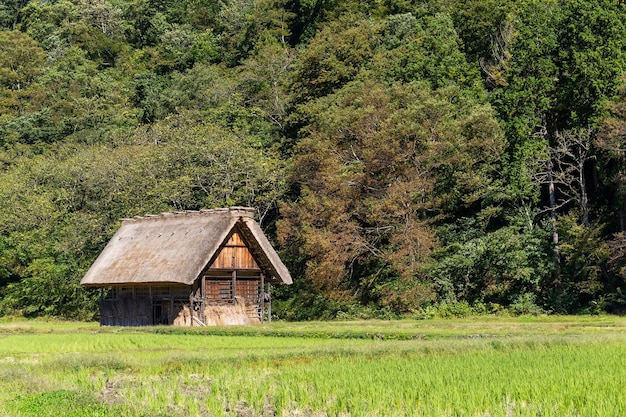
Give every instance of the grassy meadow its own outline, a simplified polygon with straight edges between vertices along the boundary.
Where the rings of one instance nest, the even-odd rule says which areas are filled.
[[[93,323],[0,320],[0,416],[492,416],[626,416],[626,318],[610,316],[582,317],[483,317],[463,319],[342,322],[277,323],[259,326],[204,328],[151,327],[147,328],[102,328]]]

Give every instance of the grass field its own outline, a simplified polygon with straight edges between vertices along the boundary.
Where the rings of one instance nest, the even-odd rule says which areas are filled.
[[[529,317],[517,318],[485,317],[450,320],[277,323],[269,325],[220,328],[101,328],[95,323],[0,320],[0,416],[361,416],[626,416],[626,318],[609,316],[583,317]]]

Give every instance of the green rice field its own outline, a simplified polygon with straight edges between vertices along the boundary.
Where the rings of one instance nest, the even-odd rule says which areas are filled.
[[[551,317],[482,317],[465,319],[338,322],[275,323],[270,325],[205,328],[182,328],[164,327],[132,328],[100,327],[94,323],[0,320],[0,416],[408,416],[626,416],[626,318],[611,316]]]

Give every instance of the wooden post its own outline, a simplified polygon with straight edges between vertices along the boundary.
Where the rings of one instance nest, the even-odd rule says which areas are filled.
[[[232,298],[234,302],[236,301],[235,296],[236,298],[236,279],[237,275],[236,270],[233,270],[232,273],[232,289],[231,287],[232,294]]]
[[[264,322],[265,306],[264,302],[265,296],[264,291],[265,287],[264,282],[264,275],[262,272],[260,275],[261,282],[260,283],[260,308],[261,324],[265,323]]]
[[[272,324],[271,323],[271,284],[269,283],[267,283],[267,292],[269,301],[268,302],[268,323]]]
[[[190,293],[189,302],[190,300],[190,326],[193,326],[194,317],[193,312],[194,311],[193,298],[194,293],[193,286],[192,287]]]
[[[201,305],[201,312],[200,316],[203,323],[206,323],[206,318],[204,308],[207,304],[206,296],[206,275],[202,275],[201,285],[202,287],[200,293],[202,302]]]

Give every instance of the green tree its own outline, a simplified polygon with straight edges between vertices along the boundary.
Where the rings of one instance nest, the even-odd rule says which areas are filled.
[[[545,255],[550,252],[550,243],[548,238],[550,231],[549,225],[536,226],[531,219],[521,215],[516,217],[511,225],[491,231],[485,231],[480,218],[461,218],[452,223],[440,226],[437,234],[442,242],[441,248],[434,253],[437,262],[432,264],[429,274],[435,285],[439,298],[445,302],[466,301],[470,303],[489,303],[507,306],[513,303],[521,296],[528,294],[541,300],[548,296],[542,292],[542,288],[551,280],[554,265],[550,256]]]
[[[295,52],[284,44],[272,37],[268,37],[258,42],[249,58],[243,62],[240,84],[248,106],[261,108],[271,122],[275,124],[281,131],[285,129],[287,114],[290,103],[289,79],[291,66],[295,58]]]
[[[15,30],[10,31],[0,31],[0,87],[8,90],[19,91],[27,88],[44,69],[44,65],[45,53],[34,40],[27,35]]]
[[[270,36],[286,44],[291,34],[292,19],[296,16],[288,9],[286,0],[228,0],[223,2],[223,6],[220,11],[220,19],[222,23],[220,30],[223,47],[225,54],[225,60],[229,65],[234,66],[238,64],[252,52],[258,40]]]
[[[263,149],[254,136],[238,136],[219,127],[203,122],[202,116],[187,113],[165,119],[149,127],[139,127],[131,135],[112,144],[103,143],[87,144],[74,141],[59,142],[47,146],[44,155],[28,153],[14,159],[0,171],[0,258],[3,262],[0,271],[0,291],[3,295],[1,310],[33,315],[55,315],[67,317],[80,313],[83,317],[94,313],[96,294],[80,288],[78,284],[82,276],[117,228],[120,218],[169,211],[238,205],[257,207],[262,223],[275,209],[285,189],[282,163],[273,152]]]
[[[27,317],[46,316],[54,316],[69,319],[79,319],[88,320],[93,319],[95,313],[93,308],[99,296],[99,292],[88,292],[81,288],[77,281],[66,279],[71,272],[67,261],[58,262],[50,258],[36,259],[26,270],[24,279],[16,283],[9,284],[4,292],[4,298],[0,304],[1,308],[20,313]]]
[[[626,231],[626,162],[623,151],[626,147],[626,77],[621,76],[621,85],[618,89],[617,93],[612,99],[605,102],[607,114],[602,120],[595,144],[601,151],[602,161],[605,166],[613,168],[610,170],[606,170],[605,174],[611,181],[614,188],[614,203],[618,212],[619,224],[619,231]]]
[[[22,11],[22,20],[20,29],[28,34],[34,39],[47,51],[59,50],[61,52],[73,43],[74,39],[68,36],[70,34],[66,30],[78,21],[78,10],[76,2],[68,0],[61,0],[53,2],[30,2]]]
[[[415,80],[427,81],[434,89],[451,85],[457,85],[463,87],[463,93],[479,95],[483,93],[479,74],[476,68],[468,63],[464,54],[461,50],[461,43],[453,24],[452,18],[447,13],[427,14],[419,18],[409,13],[390,16],[382,22],[381,47],[376,48],[376,52],[372,60],[373,73],[380,73],[385,79],[404,82]]]
[[[516,4],[526,3],[497,0],[458,0],[450,3],[450,12],[460,36],[463,40],[464,49],[470,62],[489,61],[494,58],[493,53],[495,49],[505,47],[507,42],[504,42],[502,30],[506,28],[508,19],[513,15],[516,9]]]
[[[615,94],[618,84],[618,77],[626,71],[626,8],[622,3],[610,0],[596,1],[575,0],[563,3],[563,19],[559,27],[559,53],[556,61],[560,69],[560,75],[558,85],[558,107],[561,118],[560,125],[583,127],[595,123],[600,113],[603,101]]]
[[[218,56],[218,51],[217,40],[212,31],[208,30],[201,32],[193,30],[192,26],[172,24],[168,29],[164,30],[157,48],[158,56],[155,63],[159,71],[163,72],[170,69],[181,71],[192,67],[196,62],[203,63],[207,63],[215,60]]]
[[[377,36],[377,27],[370,21],[362,20],[360,16],[349,15],[325,25],[300,55],[294,65],[292,90],[297,104],[327,95],[351,81],[358,73],[373,57],[373,41]]]
[[[607,307],[601,305],[606,293],[604,270],[609,254],[609,247],[602,237],[603,228],[601,224],[594,223],[587,225],[580,224],[578,215],[566,215],[560,217],[559,226],[559,234],[561,238],[560,251],[562,257],[561,268],[561,279],[546,288],[549,303],[557,312],[588,311],[592,312]],[[593,304],[598,306],[590,309]]]
[[[605,216],[608,230],[615,231],[606,242],[608,249],[608,269],[605,283],[606,287],[606,307],[611,311],[618,312],[626,310],[626,236],[624,232],[626,228],[626,162],[624,158],[624,150],[626,146],[626,85],[623,75],[616,95],[605,103],[607,114],[602,120],[595,144],[599,150],[602,164],[605,168],[603,174],[608,179],[606,186],[607,193],[608,213],[616,213],[615,216]],[[613,218],[613,222],[608,221]]]
[[[26,6],[29,0],[4,0],[0,5],[0,30],[5,29],[9,30],[16,29],[20,19],[20,15],[22,8]]]

